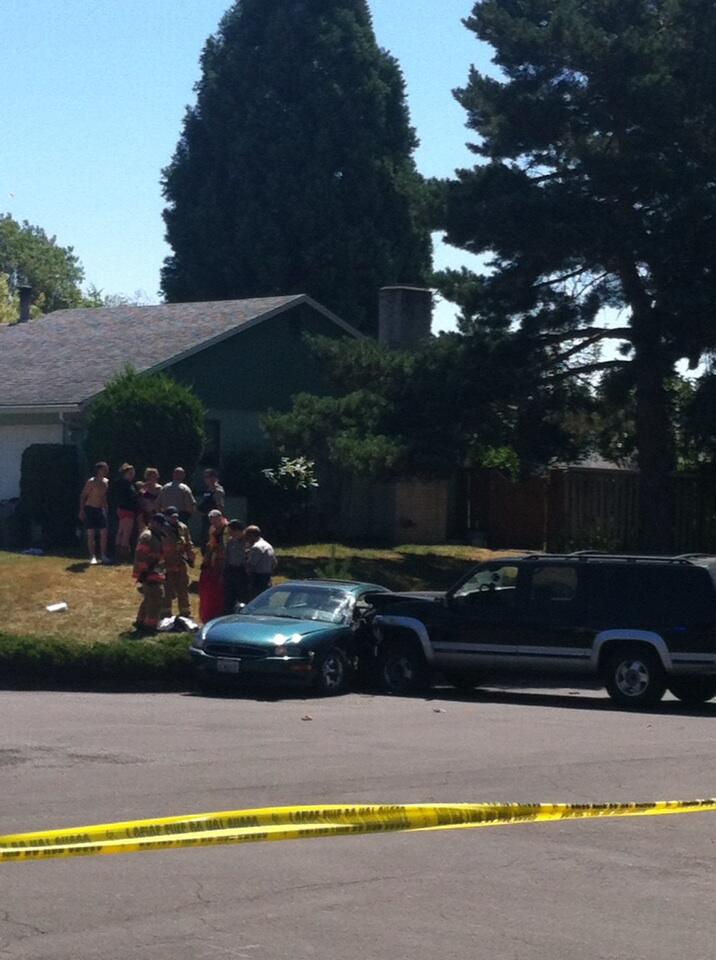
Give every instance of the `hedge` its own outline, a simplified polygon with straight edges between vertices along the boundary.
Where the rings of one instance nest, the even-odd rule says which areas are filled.
[[[23,451],[21,465],[20,498],[20,520],[28,527],[32,522],[41,525],[44,545],[50,547],[63,547],[73,544],[77,522],[80,485],[78,451],[74,446],[58,444],[32,444]]]
[[[189,652],[190,638],[188,634],[169,634],[158,639],[118,640],[106,643],[83,644],[74,640],[49,637],[0,634],[0,686],[5,688],[26,687],[50,689],[104,689],[110,690],[143,689],[187,689],[192,684]]]

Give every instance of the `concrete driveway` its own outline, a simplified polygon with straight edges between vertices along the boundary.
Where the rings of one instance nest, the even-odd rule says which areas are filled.
[[[245,957],[256,960],[434,960],[438,958],[572,960],[706,960],[716,951],[716,813],[675,817],[562,823],[211,848],[3,865],[0,869],[0,957],[57,960],[202,960]],[[0,833],[253,806],[324,802],[681,800],[716,795],[716,706],[688,714],[672,703],[659,713],[624,713],[610,709],[602,694],[564,690],[484,693],[471,699],[436,690],[434,699],[393,699],[355,694],[335,700],[212,698],[177,695],[0,692]]]

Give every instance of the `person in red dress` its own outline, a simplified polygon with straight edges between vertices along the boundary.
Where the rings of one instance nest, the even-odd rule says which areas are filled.
[[[219,510],[213,510],[208,513],[209,523],[209,535],[206,550],[202,564],[199,582],[199,616],[202,623],[206,623],[215,618],[223,615],[225,604],[223,575],[226,549],[225,536],[227,521]]]

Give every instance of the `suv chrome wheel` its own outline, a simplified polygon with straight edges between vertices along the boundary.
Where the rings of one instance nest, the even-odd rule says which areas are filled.
[[[650,683],[650,676],[648,668],[640,659],[625,661],[619,664],[615,676],[615,682],[620,692],[626,697],[641,697],[648,688]]]
[[[624,647],[608,657],[604,671],[606,688],[612,700],[622,706],[630,707],[653,706],[661,700],[666,689],[666,677],[660,660],[656,653],[647,647]]]

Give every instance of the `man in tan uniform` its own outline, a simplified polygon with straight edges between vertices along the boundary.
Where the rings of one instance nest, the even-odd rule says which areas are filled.
[[[169,526],[163,539],[162,548],[166,579],[164,590],[164,598],[161,614],[161,619],[172,616],[172,602],[177,599],[179,616],[191,618],[188,566],[194,567],[195,558],[194,549],[189,529],[179,518],[179,512],[176,507],[168,506],[165,511]]]
[[[179,520],[184,524],[188,523],[195,508],[195,500],[190,488],[185,482],[186,473],[182,467],[176,467],[173,472],[172,481],[164,485],[159,495],[158,500],[159,509],[168,516],[169,512],[168,507],[175,507],[178,511]]]
[[[157,513],[150,519],[149,526],[141,534],[136,546],[133,574],[143,598],[136,619],[137,632],[148,633],[156,632],[164,599],[165,574],[161,568],[163,564],[163,538],[170,524],[162,513]]]

